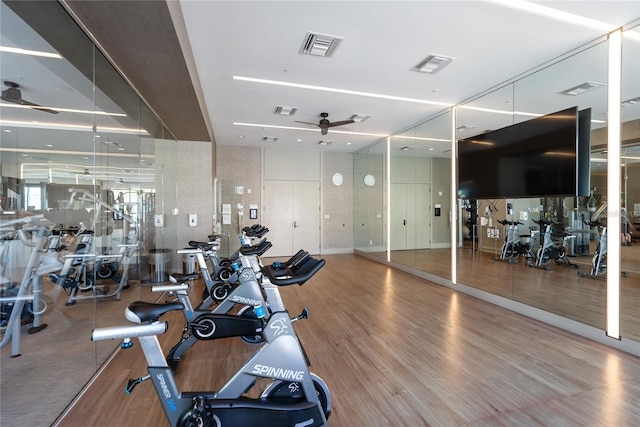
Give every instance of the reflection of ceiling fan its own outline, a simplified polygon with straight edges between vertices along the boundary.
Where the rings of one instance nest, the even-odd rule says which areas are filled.
[[[23,99],[22,97],[22,93],[18,84],[10,81],[5,81],[4,83],[7,89],[3,90],[0,98],[4,101],[26,106],[31,108],[50,113],[54,114],[58,114],[59,112],[55,110],[47,108]]]
[[[295,122],[313,125],[319,127],[322,135],[326,135],[329,128],[354,123],[354,120],[346,120],[342,121],[330,122],[327,118],[329,113],[322,113],[319,115],[323,118],[317,124],[308,122],[297,121]]]

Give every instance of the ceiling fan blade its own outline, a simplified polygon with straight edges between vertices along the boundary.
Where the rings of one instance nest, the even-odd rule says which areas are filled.
[[[300,121],[293,121],[297,123],[307,124],[315,126],[319,126],[317,125],[319,124],[315,123]]]
[[[45,107],[42,106],[22,99],[20,102],[21,105],[24,105],[32,108],[41,111],[53,114],[58,114],[59,112],[55,110]]]
[[[342,121],[332,122],[327,126],[331,127],[340,126],[348,124],[354,123],[354,120],[346,120]]]

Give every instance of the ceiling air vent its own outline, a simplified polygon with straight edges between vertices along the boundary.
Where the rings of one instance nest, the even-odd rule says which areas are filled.
[[[357,113],[353,115],[352,115],[350,119],[357,123],[359,123],[367,120],[367,119],[372,116],[365,114],[361,113]]]
[[[336,49],[342,41],[343,39],[339,37],[324,34],[308,32],[298,53],[318,56],[331,57]]]
[[[440,55],[431,54],[411,69],[418,72],[433,74],[439,72],[443,68],[452,62],[453,62],[454,58],[444,56]]]
[[[632,105],[640,104],[640,97],[636,97],[636,98],[625,100],[627,101],[622,101],[621,106],[624,107]]]
[[[274,142],[278,140],[278,139],[279,138],[275,137],[266,136],[262,138],[264,140],[262,141]]]
[[[331,144],[332,144],[333,141],[326,141],[322,140],[317,143],[322,146],[327,146]]]
[[[285,106],[283,106],[277,105],[274,112],[277,114],[290,116],[294,115],[297,110],[297,107]]]
[[[562,94],[572,96],[576,96],[588,91],[601,87],[605,86],[606,84],[588,81],[584,83],[566,90],[559,92]]]

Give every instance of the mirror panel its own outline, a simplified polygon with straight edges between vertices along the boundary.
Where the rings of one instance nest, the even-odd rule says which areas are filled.
[[[621,245],[621,270],[627,274],[620,279],[621,288],[620,297],[621,305],[620,316],[621,320],[620,329],[621,336],[640,341],[640,317],[638,313],[640,309],[640,82],[637,76],[640,71],[640,43],[631,39],[623,37],[621,98],[622,102],[621,117],[621,159],[622,169],[621,198],[622,202]],[[640,26],[628,29],[637,33]]]

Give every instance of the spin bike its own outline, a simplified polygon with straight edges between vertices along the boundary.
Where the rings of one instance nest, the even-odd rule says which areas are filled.
[[[536,255],[535,263],[528,263],[527,266],[541,268],[550,271],[549,264],[551,260],[555,260],[556,265],[561,265],[579,268],[577,264],[572,263],[566,256],[566,250],[567,244],[571,239],[575,239],[576,236],[566,232],[562,232],[562,243],[558,244],[553,240],[554,227],[562,227],[562,223],[556,223],[552,221],[543,219],[541,220],[533,220],[545,231],[541,233],[541,243]]]
[[[594,228],[596,227],[601,229],[597,246],[592,259],[590,274],[588,275],[582,272],[578,272],[579,277],[587,277],[601,279],[606,279],[607,265],[607,226],[599,221],[589,221],[583,220],[583,223]],[[628,272],[620,272],[623,277],[628,277]]]
[[[238,271],[239,286],[232,291],[229,296],[212,310],[204,309],[201,305],[193,309],[187,294],[188,285],[181,284],[152,287],[153,292],[165,291],[172,292],[183,305],[183,311],[186,321],[180,341],[172,347],[167,356],[170,366],[175,370],[185,352],[198,341],[236,336],[251,344],[257,344],[263,342],[262,325],[255,323],[256,313],[255,306],[263,306],[267,308],[266,315],[268,320],[273,304],[276,308],[282,304],[279,293],[266,293],[266,287],[277,290],[277,286],[282,286],[296,283],[302,285],[324,266],[325,261],[312,258],[307,254],[303,263],[296,270],[289,270],[283,275],[283,269],[261,268],[257,256],[240,256],[238,264],[233,264]],[[231,310],[238,305],[244,306],[237,313],[230,314]],[[268,298],[279,298],[274,304]],[[262,276],[259,284],[256,275]],[[302,315],[297,317],[306,317],[306,309]],[[252,274],[247,274],[248,270],[252,270]]]
[[[497,222],[503,225],[505,229],[505,240],[501,248],[500,258],[496,258],[496,260],[503,260],[509,263],[517,263],[517,259],[520,255],[524,255],[527,258],[533,258],[533,244],[534,236],[539,231],[531,229],[530,235],[524,236],[520,234],[520,225],[525,224],[519,221],[499,220]]]
[[[331,410],[331,396],[325,381],[309,371],[306,355],[298,339],[292,324],[295,319],[291,319],[282,302],[277,285],[270,282],[276,277],[270,277],[270,281],[262,284],[262,288],[269,302],[271,314],[266,321],[264,306],[256,305],[256,321],[262,321],[264,343],[256,353],[241,367],[231,379],[216,392],[181,392],[178,388],[157,337],[167,331],[168,323],[158,319],[166,312],[183,309],[182,303],[157,304],[138,302],[131,303],[125,313],[126,319],[139,325],[93,329],[92,340],[122,339],[121,348],[125,349],[132,346],[131,338],[138,338],[147,361],[149,375],[129,381],[126,390],[130,392],[136,384],[149,379],[153,382],[168,421],[172,427],[194,427],[199,426],[214,427],[232,425],[247,427],[277,426],[282,427],[326,427]],[[273,380],[262,392],[259,398],[250,398],[243,395],[255,385],[258,378],[265,378]],[[253,267],[243,267],[239,274],[254,283],[254,288],[260,289]]]

